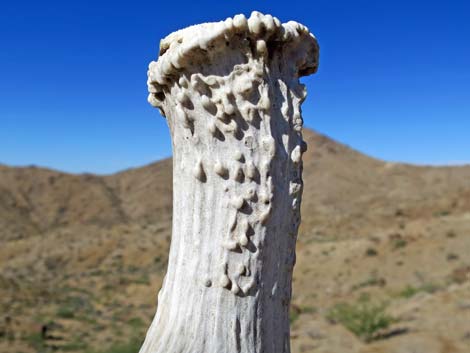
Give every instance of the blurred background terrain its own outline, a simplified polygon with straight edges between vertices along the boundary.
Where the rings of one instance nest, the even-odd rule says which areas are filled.
[[[306,129],[303,136],[310,147],[304,157],[304,194],[302,208],[302,224],[298,240],[291,315],[293,352],[356,353],[469,353],[470,346],[470,166],[427,167],[385,162],[365,155],[314,131]],[[106,176],[87,174],[73,175],[42,168],[0,166],[0,352],[69,352],[124,353],[137,352],[156,309],[157,294],[165,272],[171,232],[172,198],[172,159],[166,159],[150,165]]]

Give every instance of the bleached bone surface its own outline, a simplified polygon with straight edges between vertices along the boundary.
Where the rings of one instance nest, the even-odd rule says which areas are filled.
[[[302,190],[302,154],[307,149],[301,135],[302,120],[300,106],[306,96],[305,87],[299,83],[299,77],[314,73],[318,64],[318,44],[306,27],[295,22],[281,23],[277,18],[254,12],[248,20],[241,14],[221,22],[197,25],[173,33],[161,41],[159,61],[150,63],[148,75],[149,102],[166,116],[173,140],[173,232],[167,274],[158,297],[158,309],[140,352],[145,353],[289,353],[289,312],[292,272],[295,261],[295,244],[300,218],[300,206]]]

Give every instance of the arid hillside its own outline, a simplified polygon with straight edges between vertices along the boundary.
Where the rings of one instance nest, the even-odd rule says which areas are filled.
[[[325,136],[306,129],[304,137],[310,147],[304,157],[304,191],[291,314],[293,352],[355,353],[470,353],[470,167],[421,167],[380,161],[366,156]],[[148,166],[107,176],[72,175],[34,167],[14,168],[0,165],[0,352],[49,352],[126,353],[136,352],[155,311],[157,294],[165,271],[171,231],[172,195],[171,160],[164,160]]]

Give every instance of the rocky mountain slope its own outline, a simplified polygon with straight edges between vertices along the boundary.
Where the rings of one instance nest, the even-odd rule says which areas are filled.
[[[304,191],[301,227],[297,249],[298,257],[294,278],[294,294],[292,308],[292,352],[353,353],[437,353],[470,352],[470,167],[421,167],[380,161],[366,156],[317,133],[306,130],[303,134],[310,148],[304,157]],[[12,168],[0,165],[0,352],[136,352],[155,311],[157,293],[165,271],[171,231],[171,160],[164,160],[148,166],[108,176],[72,175],[39,168]]]

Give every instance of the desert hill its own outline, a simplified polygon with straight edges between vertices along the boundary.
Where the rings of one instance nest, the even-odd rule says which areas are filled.
[[[439,353],[470,352],[470,184],[470,166],[454,167],[423,167],[386,162],[371,158],[311,130],[305,130],[304,137],[310,147],[304,157],[304,190],[292,313],[292,352],[390,353],[423,352]],[[142,167],[107,176],[72,175],[35,167],[15,168],[0,165],[0,352],[133,352],[135,351],[155,311],[156,295],[165,270],[171,231],[171,159]],[[365,332],[349,327],[346,314],[333,314],[345,304],[367,310],[380,306],[380,314],[391,318],[389,324],[376,330],[359,327]]]

